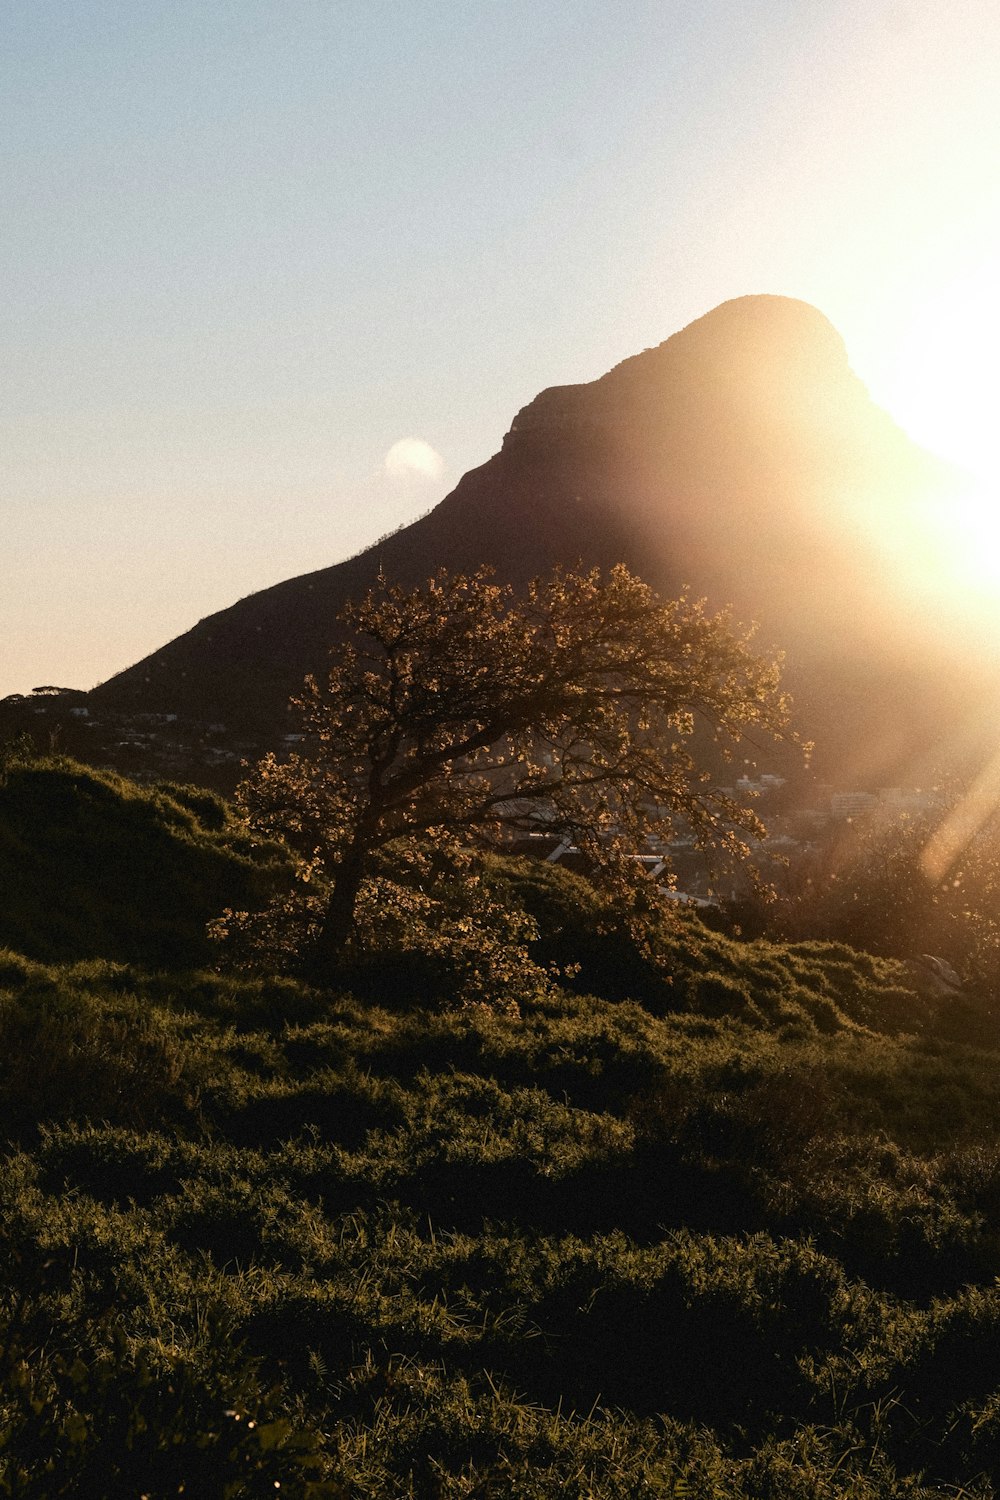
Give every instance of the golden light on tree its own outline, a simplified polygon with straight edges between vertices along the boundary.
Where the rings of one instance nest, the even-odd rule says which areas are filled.
[[[238,794],[253,829],[284,837],[298,853],[310,894],[325,888],[308,943],[313,968],[335,964],[350,942],[362,893],[381,853],[411,849],[414,838],[442,846],[495,842],[504,832],[559,831],[584,847],[594,862],[612,868],[652,830],[668,833],[678,818],[699,839],[741,854],[745,838],[762,832],[753,811],[720,789],[691,753],[692,735],[702,725],[723,745],[736,745],[749,730],[781,735],[788,717],[775,663],[755,655],[746,637],[690,599],[665,601],[620,565],[607,574],[558,572],[531,585],[525,598],[491,581],[487,568],[467,577],[443,571],[410,593],[384,582],[341,616],[349,632],[324,681],[309,679],[297,706],[309,747],[283,761],[270,754],[259,763]]]

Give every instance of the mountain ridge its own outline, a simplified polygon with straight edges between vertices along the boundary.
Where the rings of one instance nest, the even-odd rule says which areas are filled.
[[[379,573],[412,587],[440,566],[467,570],[486,562],[515,587],[558,564],[606,567],[622,560],[667,594],[688,586],[742,619],[759,622],[762,649],[786,648],[791,686],[805,712],[804,730],[846,776],[859,762],[850,741],[876,736],[886,777],[897,774],[905,736],[917,755],[929,752],[940,717],[965,714],[972,646],[929,618],[923,604],[892,576],[892,549],[879,540],[873,517],[883,515],[895,549],[926,495],[949,480],[946,466],[918,448],[873,401],[850,365],[843,339],[822,312],[796,299],[765,295],[725,302],[658,345],[626,358],[594,381],[546,388],[517,412],[497,454],[472,470],[428,514],[343,562],[277,583],[214,614],[91,692],[95,705],[165,710],[252,727],[274,737],[286,724],[285,705],[308,671],[322,671],[343,602],[364,593]]]

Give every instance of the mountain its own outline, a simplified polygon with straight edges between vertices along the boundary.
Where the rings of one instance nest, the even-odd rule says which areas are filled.
[[[485,561],[516,585],[558,563],[608,566],[622,560],[668,595],[689,587],[744,622],[758,621],[761,649],[783,648],[803,731],[816,739],[819,768],[842,784],[910,779],[981,700],[984,677],[969,630],[916,586],[910,561],[926,544],[919,521],[929,500],[954,482],[946,467],[919,448],[872,401],[851,368],[843,341],[825,317],[809,304],[773,295],[728,301],[661,344],[623,362],[593,382],[545,390],[517,414],[498,454],[464,478],[430,514],[346,562],[277,584],[199,622],[194,628],[94,690],[89,700],[103,710],[171,712],[276,737],[288,726],[285,704],[307,672],[322,670],[344,600],[364,593],[380,571],[406,585],[417,584],[442,564],[466,571]]]

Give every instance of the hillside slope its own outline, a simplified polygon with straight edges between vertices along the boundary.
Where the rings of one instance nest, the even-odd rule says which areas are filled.
[[[1000,1070],[996,1053],[923,1035],[879,1035],[847,1020],[860,996],[872,1021],[908,1022],[901,968],[840,949],[732,945],[678,925],[676,965],[718,970],[705,1008],[655,1015],[637,1003],[555,993],[512,1020],[479,1007],[457,1012],[413,1008],[402,991],[386,1009],[276,981],[203,974],[142,975],[114,964],[44,967],[0,952],[0,1187],[7,1294],[0,1304],[0,1484],[33,1500],[149,1494],[438,1497],[442,1500],[620,1500],[687,1495],[694,1500],[922,1500],[944,1493],[990,1498],[999,1477]],[[716,1008],[723,968],[749,985],[757,1017]],[[761,1022],[783,975],[793,978],[774,1026]]]
[[[226,907],[262,903],[286,864],[280,848],[255,842],[220,798],[198,788],[168,785],[141,787],[112,773],[95,771],[62,757],[0,764],[0,943],[40,960],[99,958],[129,961],[157,967],[204,963],[213,955],[204,929]]]

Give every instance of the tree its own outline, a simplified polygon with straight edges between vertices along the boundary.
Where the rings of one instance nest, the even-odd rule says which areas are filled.
[[[775,663],[753,654],[748,637],[686,597],[666,603],[622,565],[609,572],[557,573],[533,583],[523,598],[493,581],[487,568],[465,577],[443,571],[412,593],[384,581],[340,616],[348,632],[323,682],[310,677],[295,704],[305,735],[304,748],[282,761],[271,753],[258,764],[237,794],[254,829],[285,838],[303,859],[303,877],[329,881],[328,892],[312,941],[314,965],[336,962],[350,942],[363,886],[380,855],[416,838],[492,843],[506,831],[557,830],[584,847],[596,863],[623,868],[622,853],[637,850],[650,830],[666,833],[679,818],[696,838],[744,854],[746,837],[762,832],[754,813],[720,791],[691,755],[692,736],[700,724],[722,745],[732,746],[753,729],[780,736],[788,718]]]

